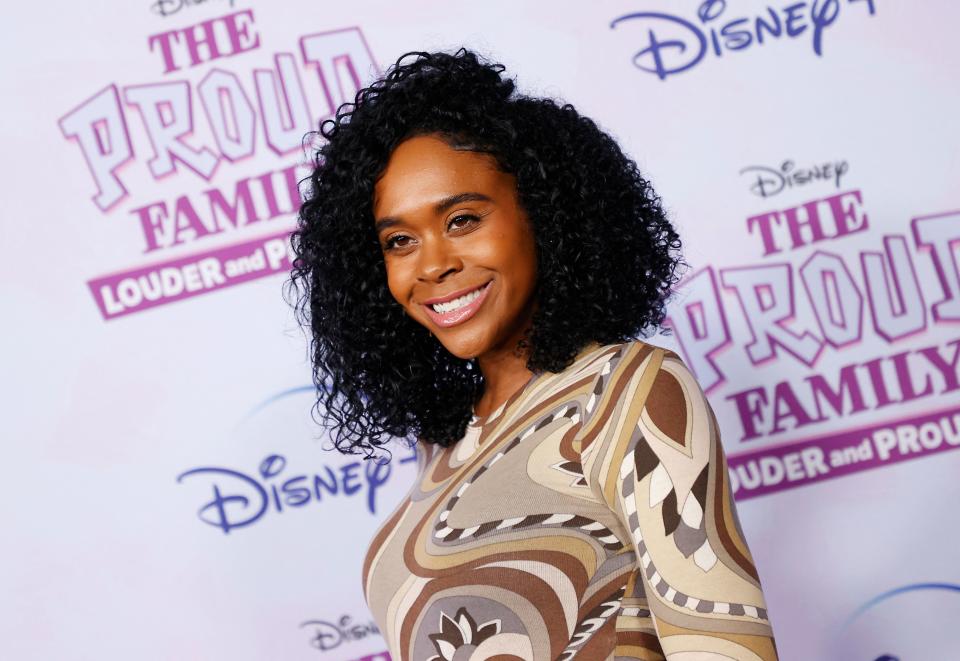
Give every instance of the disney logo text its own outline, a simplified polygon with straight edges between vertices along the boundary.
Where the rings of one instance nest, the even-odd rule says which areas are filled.
[[[794,2],[778,10],[767,6],[768,16],[743,17],[719,23],[720,18],[726,9],[726,0],[704,0],[698,8],[697,15],[700,25],[683,17],[659,12],[635,12],[618,17],[611,22],[610,29],[629,23],[646,42],[633,56],[632,61],[637,68],[657,75],[662,81],[668,76],[690,70],[704,59],[709,49],[719,58],[727,51],[745,50],[754,44],[763,45],[765,37],[778,38],[784,35],[794,39],[811,28],[812,47],[816,56],[822,56],[822,40],[824,30],[838,19],[842,0],[819,0]],[[874,0],[844,0],[846,5],[864,3],[872,16],[875,12]]]
[[[300,627],[314,627],[310,643],[314,647],[322,651],[327,651],[335,648],[345,642],[360,640],[372,635],[378,635],[380,632],[375,623],[371,622],[366,624],[350,624],[352,616],[342,615],[337,623],[332,623],[321,620],[309,620],[302,623]]]
[[[750,191],[759,196],[765,198],[778,194],[786,188],[799,187],[818,180],[832,180],[836,188],[840,188],[841,177],[850,169],[847,161],[843,160],[833,163],[825,163],[807,168],[796,168],[794,162],[788,159],[783,161],[778,168],[774,168],[758,165],[744,167],[739,173],[755,176],[753,182],[750,186]]]
[[[169,16],[178,12],[185,7],[209,3],[212,0],[157,0],[150,5],[151,10],[163,17]],[[234,0],[228,0],[231,8],[234,6]]]
[[[279,476],[286,467],[286,459],[280,455],[269,455],[261,462],[257,475],[250,475],[224,467],[199,467],[184,472],[177,477],[177,482],[203,475],[211,480],[212,498],[198,510],[197,515],[206,524],[217,527],[227,534],[233,529],[253,524],[271,510],[281,513],[286,508],[299,508],[313,501],[321,502],[323,494],[351,496],[366,489],[367,508],[371,514],[376,512],[375,500],[376,492],[387,480],[391,473],[391,462],[371,461],[345,463],[336,470],[325,466],[322,471],[312,475],[300,474],[280,481]],[[416,460],[416,454],[399,459],[401,464]]]

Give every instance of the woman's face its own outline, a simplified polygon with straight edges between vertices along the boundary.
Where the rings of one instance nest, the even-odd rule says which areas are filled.
[[[373,209],[378,238],[384,256],[390,292],[410,317],[431,331],[449,352],[465,360],[513,350],[531,318],[536,277],[536,250],[532,229],[517,199],[515,177],[498,169],[491,155],[454,149],[436,135],[410,137],[396,147],[374,191]]]

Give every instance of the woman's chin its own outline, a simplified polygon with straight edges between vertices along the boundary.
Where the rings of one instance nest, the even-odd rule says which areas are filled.
[[[484,353],[486,345],[486,343],[475,338],[467,338],[444,336],[440,336],[435,334],[442,345],[451,354],[463,360],[471,360]]]

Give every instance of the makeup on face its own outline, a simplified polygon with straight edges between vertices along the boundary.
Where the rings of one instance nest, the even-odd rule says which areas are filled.
[[[489,290],[490,281],[479,287],[473,288],[463,294],[457,293],[439,300],[434,299],[434,302],[426,302],[422,304],[435,323],[441,327],[448,328],[464,322],[470,319],[482,305]]]
[[[375,187],[374,206],[375,225],[384,259],[390,293],[413,320],[429,329],[448,351],[462,358],[477,358],[512,350],[530,319],[536,280],[536,252],[533,231],[517,198],[515,177],[498,169],[494,159],[489,154],[455,149],[437,135],[409,137],[396,147]]]

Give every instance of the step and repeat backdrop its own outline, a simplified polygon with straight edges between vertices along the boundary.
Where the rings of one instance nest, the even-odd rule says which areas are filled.
[[[304,136],[407,51],[471,48],[504,64],[523,92],[570,101],[615,136],[654,184],[684,240],[689,270],[669,311],[673,333],[647,339],[679,352],[696,374],[718,414],[745,532],[757,561],[781,655],[785,660],[906,661],[960,659],[960,513],[960,83],[959,5],[945,0],[694,1],[372,2],[141,0],[122,2],[20,4],[9,8],[3,26],[2,237],[4,456],[0,659],[384,661],[390,657],[363,600],[359,571],[368,540],[412,484],[416,461],[399,443],[386,466],[336,454],[315,418],[306,340],[282,294],[291,260],[288,245],[311,153]]]

